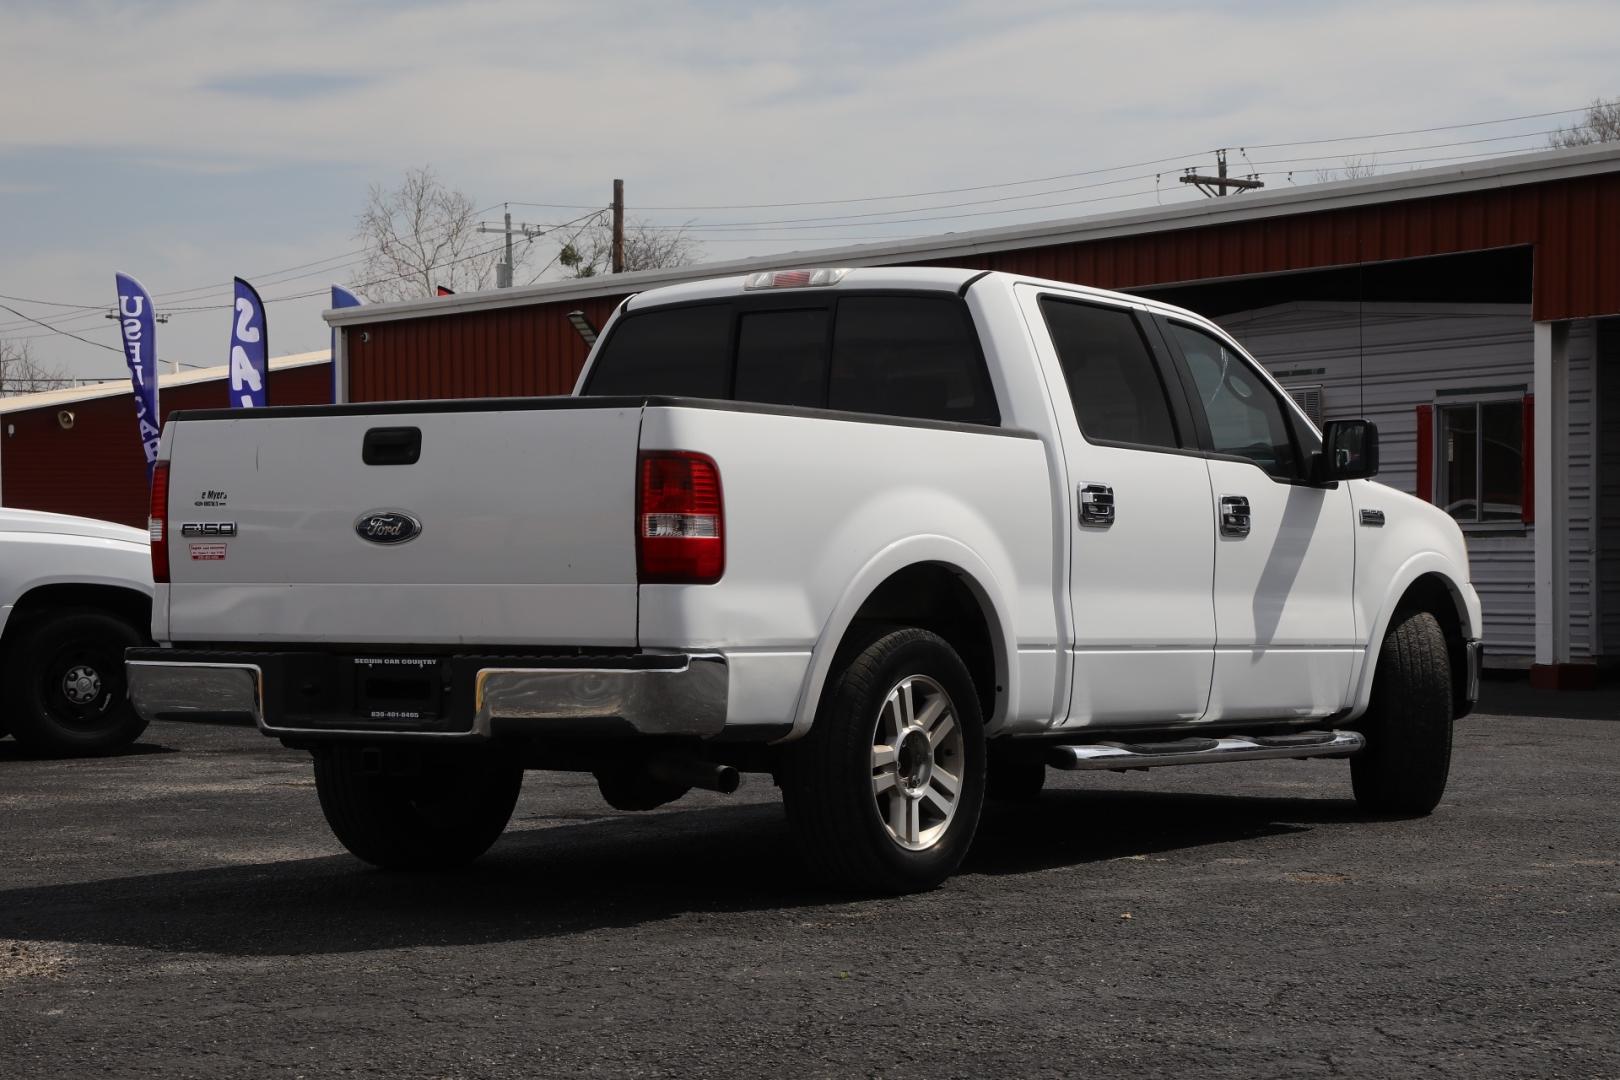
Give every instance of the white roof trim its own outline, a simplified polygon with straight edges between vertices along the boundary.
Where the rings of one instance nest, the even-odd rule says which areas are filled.
[[[133,393],[128,377],[117,380],[31,394],[0,398],[0,415],[40,408],[65,406],[96,399]],[[166,388],[180,387],[223,379],[228,375],[228,365],[159,375],[159,394]],[[330,349],[269,359],[269,368],[272,372],[330,362]]]
[[[799,251],[671,269],[598,276],[519,288],[499,289],[432,299],[326,310],[323,317],[333,326],[363,324],[634,293],[666,285],[790,266],[863,266],[886,265],[1097,240],[1371,205],[1620,172],[1620,144],[1610,143],[1564,150],[1537,151],[1476,162],[1338,182],[1310,184],[1260,194],[1250,193],[1153,208],[944,234],[924,239]]]

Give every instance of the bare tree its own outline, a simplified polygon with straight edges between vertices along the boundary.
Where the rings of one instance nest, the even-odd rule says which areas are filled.
[[[1328,182],[1363,178],[1377,175],[1378,166],[1375,155],[1368,157],[1347,157],[1339,169],[1320,170],[1316,172],[1317,182]]]
[[[0,340],[0,397],[11,396],[60,389],[71,385],[71,380],[55,369],[33,358],[27,342]]]
[[[1571,127],[1559,129],[1549,137],[1549,145],[1554,148],[1568,148],[1609,142],[1620,141],[1620,96],[1612,100],[1594,99],[1582,120]]]
[[[496,265],[503,260],[504,241],[494,234],[479,234],[474,204],[468,196],[445,185],[430,166],[408,169],[399,188],[387,190],[375,184],[370,187],[366,207],[357,220],[355,238],[364,244],[366,255],[355,290],[372,302],[398,301],[434,296],[440,286],[456,292],[477,290],[494,286]],[[514,250],[514,264],[521,266],[528,253],[528,242],[520,242]]]
[[[624,270],[629,271],[681,267],[695,263],[701,254],[701,244],[687,233],[685,227],[660,227],[637,220],[626,224],[624,243]],[[600,219],[564,245],[556,260],[576,277],[590,277],[610,270],[612,260],[612,228],[610,222]]]

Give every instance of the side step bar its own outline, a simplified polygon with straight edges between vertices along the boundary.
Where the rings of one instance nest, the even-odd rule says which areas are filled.
[[[1237,761],[1349,756],[1362,749],[1365,741],[1360,733],[1349,731],[1319,731],[1270,736],[1234,736],[1188,738],[1171,742],[1126,743],[1114,742],[1050,747],[1047,764],[1067,770],[1126,770],[1165,766]]]

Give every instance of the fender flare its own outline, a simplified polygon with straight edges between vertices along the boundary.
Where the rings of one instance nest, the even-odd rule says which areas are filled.
[[[1466,638],[1477,638],[1480,633],[1480,615],[1477,599],[1470,603],[1462,585],[1469,580],[1467,573],[1461,572],[1454,562],[1439,552],[1425,551],[1415,555],[1406,561],[1391,579],[1371,626],[1368,640],[1353,676],[1353,689],[1349,719],[1358,719],[1369,706],[1379,653],[1398,605],[1412,585],[1421,577],[1432,574],[1444,580],[1453,599]]]
[[[813,648],[810,663],[798,698],[791,730],[776,742],[786,743],[804,736],[810,729],[835,656],[861,607],[887,579],[913,565],[933,564],[958,573],[975,597],[989,625],[997,682],[1003,689],[997,700],[997,715],[1012,715],[1017,701],[1016,645],[1007,617],[1003,589],[989,565],[974,551],[953,538],[937,535],[920,535],[898,541],[876,553],[854,577],[832,609]],[[995,717],[986,717],[986,729],[991,729]]]
[[[6,628],[15,609],[31,594],[41,589],[57,586],[76,586],[113,589],[145,598],[149,603],[155,603],[155,590],[150,584],[125,577],[100,573],[54,573],[42,575],[19,584],[7,603],[0,607],[0,639],[3,639]],[[146,634],[150,635],[150,625],[139,628]]]

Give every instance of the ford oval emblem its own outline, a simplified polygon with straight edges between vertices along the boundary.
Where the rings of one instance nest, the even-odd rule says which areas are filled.
[[[376,510],[360,515],[355,524],[355,531],[362,539],[374,543],[386,545],[402,544],[416,538],[422,531],[421,521],[411,515],[400,511]]]

